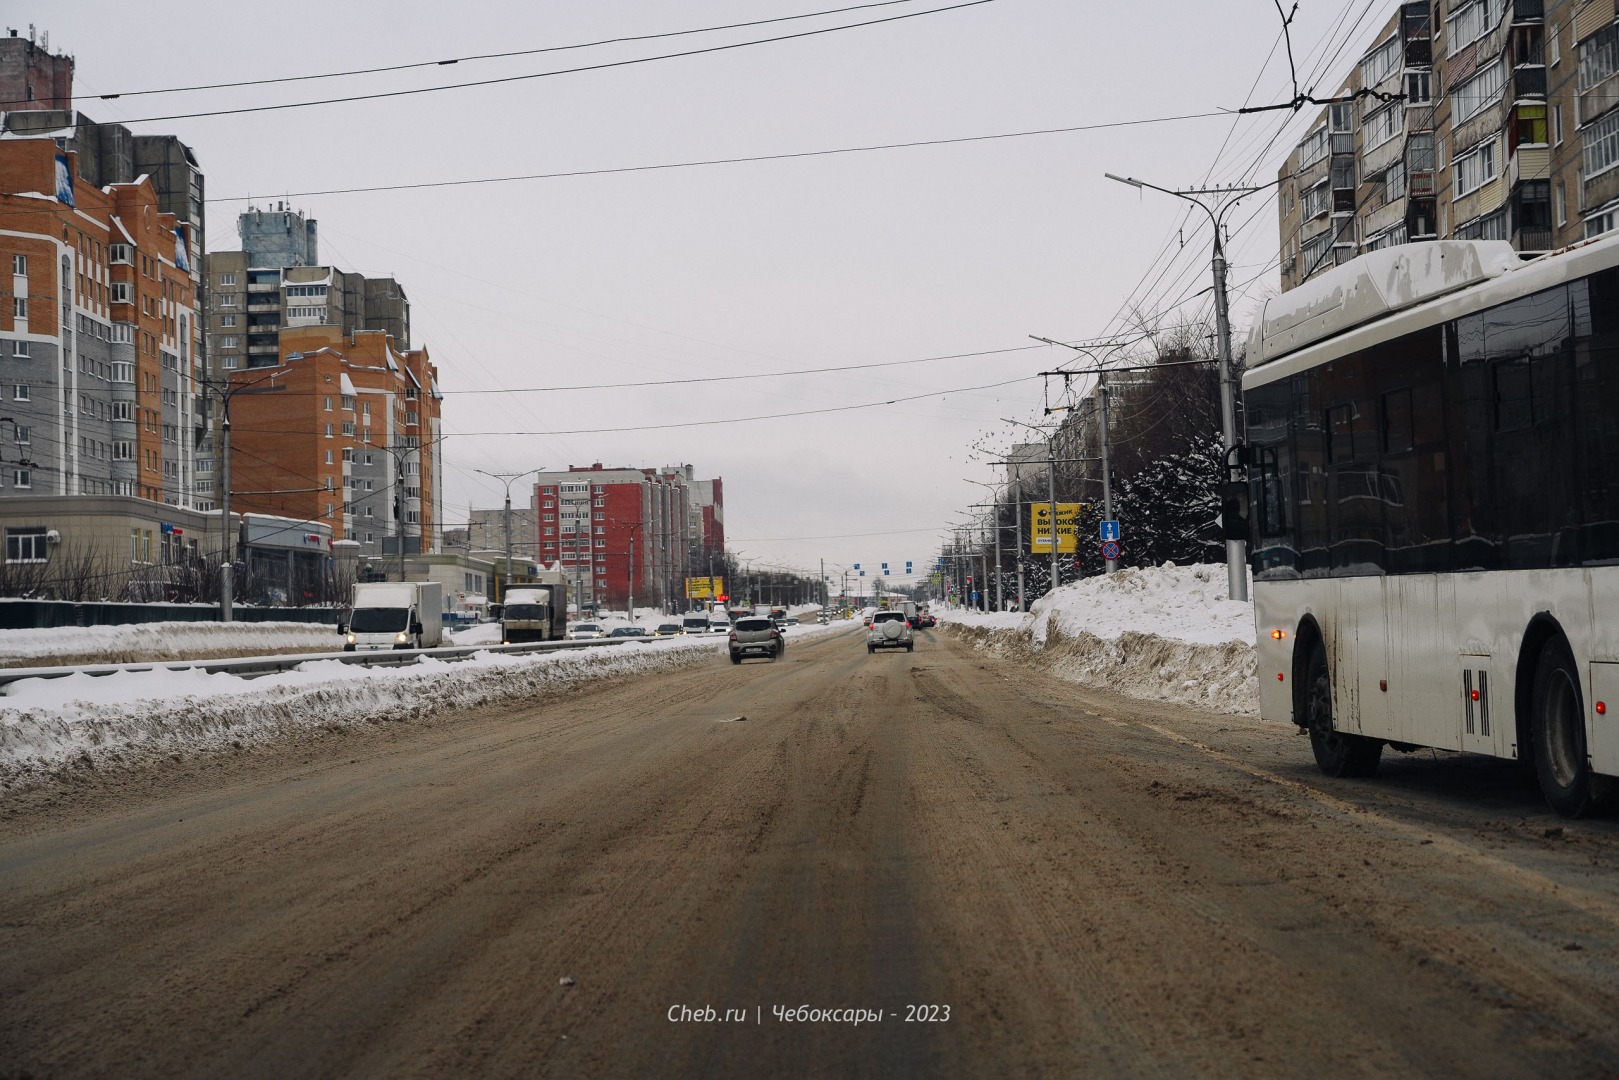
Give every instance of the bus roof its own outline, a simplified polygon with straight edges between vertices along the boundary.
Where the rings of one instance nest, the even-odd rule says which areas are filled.
[[[1249,370],[1349,329],[1501,275],[1523,263],[1520,255],[1507,241],[1460,241],[1445,240],[1400,245],[1366,253],[1281,295],[1263,302],[1250,334],[1245,364]]]

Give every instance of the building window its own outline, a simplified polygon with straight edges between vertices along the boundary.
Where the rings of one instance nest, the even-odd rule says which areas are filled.
[[[125,440],[113,441],[112,459],[116,461],[133,461],[134,442]]]
[[[545,527],[543,530],[543,535],[548,536],[552,536],[556,533],[554,527]]]
[[[131,287],[129,283],[125,282],[114,282],[111,286],[111,301],[114,303],[127,303],[131,302]]]
[[[221,273],[218,277],[218,284],[221,286],[234,286],[237,282],[236,275],[233,271],[229,273]]]
[[[1619,23],[1611,23],[1595,35],[1579,45],[1578,87],[1581,92],[1587,91],[1615,74],[1619,67]]]
[[[12,475],[12,481],[13,487],[20,489],[31,489],[31,471],[27,469],[14,469]]]
[[[29,342],[20,340],[14,340],[11,344],[11,355],[15,357],[27,357],[30,355]]]
[[[20,320],[25,320],[28,318],[27,297],[14,297],[14,318]]]
[[[26,384],[13,384],[13,400],[18,401],[27,401],[31,400],[31,393],[30,386]]]
[[[1490,65],[1479,73],[1456,87],[1452,93],[1454,114],[1452,120],[1453,129],[1497,100],[1500,96],[1506,81],[1506,68],[1504,58]]]
[[[1552,133],[1555,144],[1560,146],[1564,141],[1561,105],[1552,105]]]
[[[1619,164],[1619,110],[1608,114],[1584,131],[1583,169],[1585,181]]]
[[[1431,92],[1432,81],[1430,72],[1408,72],[1405,77],[1406,107],[1430,105],[1432,99]]]
[[[606,544],[605,539],[597,539],[595,542],[595,546],[599,548],[605,548]]]
[[[334,438],[334,426],[330,423],[324,424],[324,438]]]
[[[1616,226],[1616,218],[1619,218],[1619,207],[1611,207],[1589,217],[1585,220],[1585,238],[1590,239],[1614,230]]]
[[[13,274],[21,276],[27,274],[27,259],[26,255],[18,254],[14,254],[12,258]]]
[[[14,442],[21,444],[26,444],[30,442],[30,428],[25,425],[19,425],[13,424]]]
[[[1308,135],[1299,145],[1299,169],[1304,169],[1326,157],[1328,152],[1328,133],[1325,126]]]
[[[220,307],[229,308],[237,307],[236,296],[231,294],[224,294],[219,297]]]
[[[26,528],[7,528],[6,533],[6,563],[43,562],[47,560],[47,530],[42,527],[28,527]]]
[[[1472,192],[1496,177],[1496,144],[1493,137],[1456,159],[1453,165],[1455,191],[1453,197],[1459,198]]]
[[[235,315],[224,315],[220,316],[220,325],[223,327],[235,327],[237,324]]]
[[[330,396],[325,396],[323,400],[324,401],[323,410],[329,412],[333,410],[333,398]]]
[[[1566,225],[1567,221],[1566,193],[1563,180],[1559,180],[1554,189],[1554,207],[1556,223],[1560,226]]]
[[[1402,55],[1402,43],[1400,34],[1396,34],[1370,51],[1360,63],[1362,82],[1365,87],[1373,87],[1395,72],[1400,66]]]
[[[325,464],[330,465],[334,465],[334,452],[330,449],[325,450]]]

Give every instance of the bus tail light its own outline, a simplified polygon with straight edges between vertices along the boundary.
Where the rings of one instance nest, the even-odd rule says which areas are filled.
[[[1605,701],[1600,701],[1600,700],[1595,703],[1595,710],[1598,715],[1605,715],[1606,709]]]
[[[1279,640],[1283,639],[1287,636],[1285,631],[1280,629],[1272,629],[1270,636],[1275,640]]]
[[[1278,681],[1285,681],[1284,673],[1278,671],[1277,676]]]

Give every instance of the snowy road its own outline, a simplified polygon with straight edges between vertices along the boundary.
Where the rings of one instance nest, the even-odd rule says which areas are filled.
[[[1553,819],[1507,766],[1441,754],[1394,758],[1377,781],[1327,782],[1314,773],[1305,741],[1249,719],[1115,698],[925,632],[915,653],[866,654],[858,635],[833,633],[792,646],[782,663],[709,664],[562,686],[537,701],[479,706],[385,723],[302,730],[263,745],[155,761],[10,795],[0,812],[0,1075],[121,1076],[963,1076],[1019,1075],[1546,1076],[1619,1071],[1619,827]],[[774,1008],[840,1010],[818,1020],[778,1020]],[[849,1023],[859,1009],[884,1011],[881,1022]]]

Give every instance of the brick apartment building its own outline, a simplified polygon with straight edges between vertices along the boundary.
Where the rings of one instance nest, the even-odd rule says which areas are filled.
[[[690,464],[657,469],[609,468],[599,464],[541,473],[535,479],[534,503],[540,530],[537,561],[561,565],[584,604],[624,610],[633,596],[636,606],[675,611],[685,608],[684,579],[723,553],[723,489],[721,479],[698,481]]]
[[[199,331],[186,228],[174,215],[163,212],[151,180],[95,186],[78,175],[78,155],[47,136],[0,138],[0,266],[8,287],[0,312],[0,408],[12,420],[0,433],[0,498],[10,495],[118,495],[192,509],[196,482],[209,475],[213,463],[199,449],[201,434]]]
[[[361,559],[407,554],[436,551],[436,531],[442,524],[441,400],[436,370],[425,349],[410,349],[409,302],[399,283],[319,265],[316,223],[283,206],[245,211],[238,221],[244,250],[207,256],[208,322],[214,358],[231,392],[233,508],[317,521],[330,526],[336,539],[356,541]]]
[[[1446,0],[1397,4],[1371,47],[1341,81],[1334,97],[1353,99],[1325,107],[1280,172],[1278,208],[1282,289],[1289,289],[1331,266],[1384,246],[1431,239],[1504,239],[1526,254],[1553,250],[1612,230],[1619,221],[1619,19],[1614,0]]]

